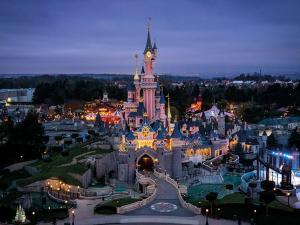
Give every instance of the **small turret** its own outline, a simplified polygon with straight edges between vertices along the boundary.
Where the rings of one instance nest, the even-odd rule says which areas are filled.
[[[169,132],[170,130],[171,120],[172,114],[171,116],[170,103],[170,97],[168,93],[167,97],[168,101],[167,112],[167,117]]]
[[[147,39],[145,48],[144,53],[145,54],[149,51],[152,53],[154,53],[152,47],[152,45],[150,35],[150,29],[148,24],[148,26]]]
[[[145,66],[142,66],[141,73],[141,75],[144,75],[145,74],[144,67]]]
[[[139,80],[138,67],[138,55],[136,52],[135,57],[135,64],[136,62],[135,68],[134,81],[138,81]]]
[[[155,41],[152,49],[154,53],[154,56],[157,57],[157,55],[158,51],[157,46]]]

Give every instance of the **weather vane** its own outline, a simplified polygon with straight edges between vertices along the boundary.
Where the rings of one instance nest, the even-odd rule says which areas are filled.
[[[148,31],[150,32],[151,21],[151,17],[148,17]]]

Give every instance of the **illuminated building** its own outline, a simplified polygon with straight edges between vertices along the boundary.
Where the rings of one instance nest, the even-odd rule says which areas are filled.
[[[112,133],[118,133],[119,137],[114,139],[114,145],[118,144],[118,180],[133,183],[135,180],[135,170],[151,170],[156,169],[169,174],[173,177],[178,179],[182,179],[183,163],[193,162],[196,164],[209,158],[225,154],[228,150],[228,140],[219,138],[218,132],[218,121],[209,117],[207,122],[187,121],[179,121],[171,125],[170,99],[167,95],[167,102],[161,90],[156,78],[153,74],[153,63],[157,56],[157,51],[156,44],[152,47],[151,42],[149,28],[148,30],[146,46],[144,52],[144,66],[139,77],[136,60],[136,67],[133,79],[135,84],[128,87],[128,100],[124,103],[125,113],[125,121],[129,131],[119,130]],[[215,121],[217,125],[215,129],[211,129],[211,121]],[[218,111],[217,117],[224,118]]]

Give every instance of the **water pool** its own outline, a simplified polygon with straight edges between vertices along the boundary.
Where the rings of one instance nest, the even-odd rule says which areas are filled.
[[[119,185],[117,185],[114,191],[117,192],[126,192],[127,190],[127,188],[123,186]]]
[[[105,184],[101,182],[96,182],[98,183],[92,183],[90,186],[90,187],[95,188],[102,188],[107,186]]]
[[[218,194],[218,199],[222,198],[226,195],[232,193],[232,191],[226,189],[225,186],[227,184],[232,184],[234,187],[234,191],[238,189],[236,188],[240,185],[241,181],[241,175],[230,174],[226,174],[222,177],[224,178],[224,183],[220,184],[201,184],[189,187],[188,189],[188,193],[187,198],[191,200],[196,200],[194,199],[200,200],[205,199],[205,196],[210,192],[217,192]]]

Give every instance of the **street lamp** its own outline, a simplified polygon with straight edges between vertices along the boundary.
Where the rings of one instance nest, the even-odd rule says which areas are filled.
[[[209,210],[207,208],[206,211],[206,225],[210,225],[208,223],[208,214]]]
[[[257,217],[256,212],[257,212],[255,208],[253,212],[254,212],[254,220],[257,224]]]
[[[286,194],[288,198],[288,207],[290,205],[289,202],[290,197],[290,193],[289,192]]]
[[[71,211],[72,215],[72,225],[74,225],[75,215],[75,211],[73,210]]]

